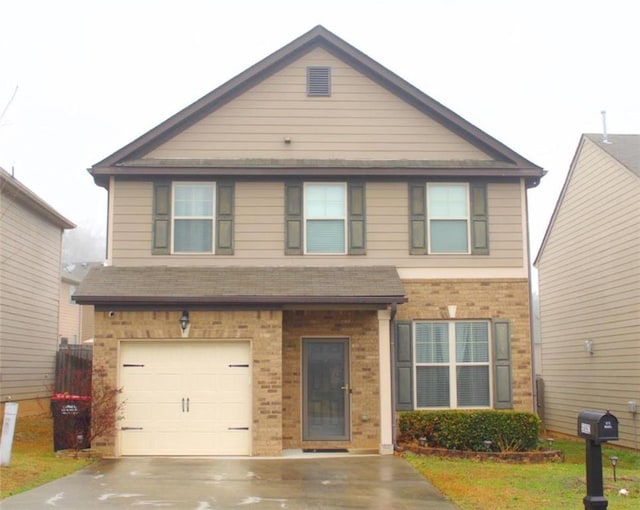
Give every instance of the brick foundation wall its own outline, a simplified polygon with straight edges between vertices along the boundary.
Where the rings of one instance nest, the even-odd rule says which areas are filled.
[[[327,448],[378,449],[380,444],[380,405],[378,349],[378,325],[377,312],[373,311],[285,311],[283,318],[283,448]],[[351,388],[351,441],[302,441],[302,338],[350,338]]]
[[[448,318],[447,305],[457,305],[456,319],[509,319],[511,323],[511,337],[513,400],[514,409],[522,411],[534,411],[533,401],[530,328],[529,288],[527,279],[468,280],[403,280],[403,284],[409,299],[408,303],[398,306],[396,320],[435,320]]]
[[[282,311],[190,311],[190,325],[189,340],[251,340],[253,364],[252,382],[253,402],[253,455],[280,455],[282,450]],[[117,388],[119,341],[135,339],[165,340],[181,340],[179,324],[181,311],[118,311],[110,318],[107,311],[97,311],[95,317],[96,332],[93,355],[94,367],[105,367],[107,382]],[[116,456],[116,430],[111,437],[97,438],[91,446],[106,456]]]

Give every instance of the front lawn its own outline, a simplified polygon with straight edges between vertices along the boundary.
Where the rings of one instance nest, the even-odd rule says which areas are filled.
[[[466,459],[456,459],[408,454],[404,457],[426,478],[463,510],[491,509],[496,510],[555,510],[567,508],[583,508],[582,498],[586,495],[584,442],[556,439],[552,448],[562,450],[565,456],[565,463],[514,464]],[[603,466],[604,488],[609,510],[634,510],[640,508],[640,453],[620,450],[605,444],[603,448]],[[613,480],[613,473],[609,458],[612,454],[619,457],[616,473],[617,482]],[[627,497],[618,495],[618,491],[624,488],[630,492]]]
[[[11,458],[9,466],[0,467],[0,499],[22,492],[70,474],[94,461],[89,459],[76,459],[72,457],[62,457],[58,458],[53,450],[53,419],[48,415],[17,417],[15,433]]]

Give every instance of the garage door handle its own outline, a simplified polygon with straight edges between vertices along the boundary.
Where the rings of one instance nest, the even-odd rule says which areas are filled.
[[[228,430],[249,430],[249,427],[229,427]]]
[[[182,412],[189,412],[189,407],[190,399],[188,398],[182,398]]]
[[[189,404],[190,400],[188,397],[186,400],[186,411],[188,414],[189,410]]]

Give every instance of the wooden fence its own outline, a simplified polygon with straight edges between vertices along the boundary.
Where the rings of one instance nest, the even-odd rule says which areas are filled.
[[[63,394],[85,396],[91,396],[92,358],[93,350],[91,345],[60,345],[56,355],[56,363],[55,384],[54,393],[59,394]]]

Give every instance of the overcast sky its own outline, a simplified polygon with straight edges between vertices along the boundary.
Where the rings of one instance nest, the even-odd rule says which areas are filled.
[[[325,0],[321,2],[264,0],[194,1],[134,1],[0,0],[0,165],[82,229],[104,233],[106,221],[106,191],[95,186],[86,169],[305,32],[320,24],[512,149],[550,172],[536,189],[529,192],[532,257],[536,254],[581,134],[603,131],[601,111],[606,109],[608,133],[640,133],[640,3],[636,0],[441,0]]]

